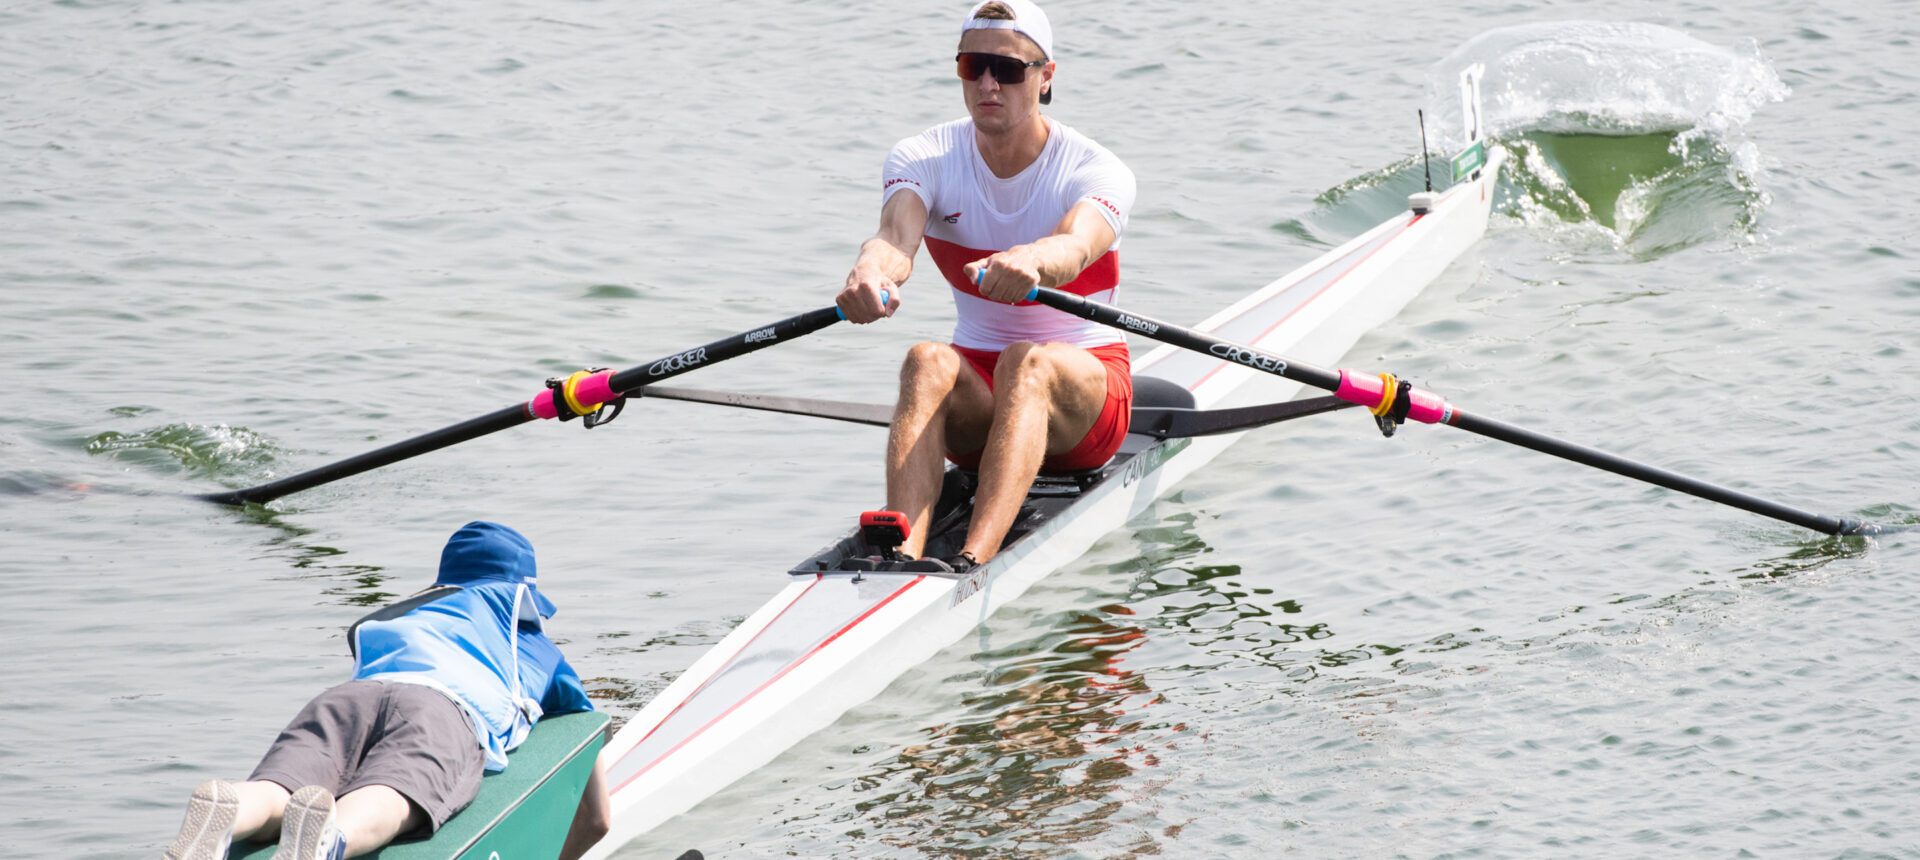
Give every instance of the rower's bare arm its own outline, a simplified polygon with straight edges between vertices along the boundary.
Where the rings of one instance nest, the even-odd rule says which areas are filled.
[[[901,304],[901,286],[911,274],[914,256],[917,252],[926,226],[927,214],[924,202],[913,191],[903,191],[894,194],[883,207],[879,232],[861,245],[858,257],[835,301],[850,322],[865,324],[890,316]]]
[[[1093,205],[1083,202],[1074,206],[1058,224],[1054,233],[1037,241],[1009,249],[968,264],[965,271],[978,282],[981,295],[998,301],[1015,302],[1024,299],[1034,286],[1056,287],[1069,283],[1110,248],[1116,238],[1112,227]]]

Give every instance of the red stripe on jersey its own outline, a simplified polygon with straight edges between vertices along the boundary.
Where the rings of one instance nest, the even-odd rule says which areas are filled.
[[[998,252],[970,248],[929,236],[925,238],[926,247],[942,274],[954,289],[969,295],[984,298],[963,270],[967,264]],[[1083,297],[1116,288],[1120,277],[1116,251],[1108,250],[1087,267],[1072,281],[1058,288]],[[1038,302],[1020,301],[1017,306],[1035,306]]]

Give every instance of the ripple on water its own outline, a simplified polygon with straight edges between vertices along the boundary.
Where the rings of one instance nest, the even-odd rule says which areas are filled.
[[[640,288],[635,286],[616,284],[599,284],[588,287],[583,293],[583,297],[589,299],[633,300],[647,298],[647,292]]]

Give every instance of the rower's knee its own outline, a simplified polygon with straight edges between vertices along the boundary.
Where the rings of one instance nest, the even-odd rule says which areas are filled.
[[[899,403],[904,403],[945,401],[958,383],[962,368],[961,359],[947,344],[935,342],[922,342],[911,347],[901,365],[899,380]]]
[[[1056,367],[1052,352],[1057,345],[1022,341],[1011,344],[1002,351],[994,373],[995,393],[1005,392],[1009,397],[1016,391],[1038,387],[1044,388],[1051,385],[1055,376]]]
[[[902,384],[909,384],[917,380],[929,377],[938,378],[943,377],[952,378],[959,365],[959,356],[946,344],[935,342],[922,342],[910,347],[902,363],[900,373]]]

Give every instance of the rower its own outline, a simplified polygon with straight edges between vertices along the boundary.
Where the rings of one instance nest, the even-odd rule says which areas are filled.
[[[1132,391],[1129,356],[1123,336],[1109,328],[1022,300],[1035,285],[1053,287],[1113,303],[1119,275],[1116,253],[1136,191],[1133,173],[1105,147],[1039,113],[1051,100],[1057,66],[1047,17],[1031,0],[984,0],[963,18],[956,62],[968,115],[903,140],[893,148],[883,168],[879,232],[863,244],[836,302],[848,320],[863,325],[891,316],[905,303],[903,288],[922,240],[952,290],[959,318],[949,342],[920,342],[906,355],[887,453],[887,509],[903,513],[907,523],[899,553],[921,556],[943,479],[943,459],[980,473],[965,545],[944,564],[962,572],[996,555],[1038,472],[1097,469],[1114,455],[1127,432]]]

